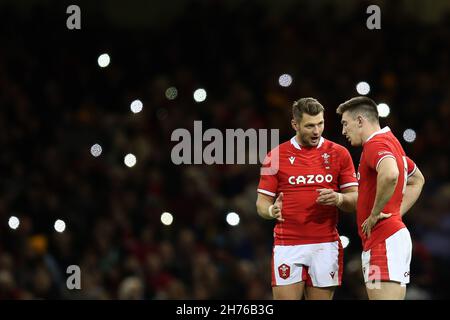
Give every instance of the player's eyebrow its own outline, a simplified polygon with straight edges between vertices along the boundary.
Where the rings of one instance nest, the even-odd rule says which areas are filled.
[[[305,126],[310,126],[319,125],[325,122],[324,121],[324,120],[319,121],[321,122],[315,123],[306,123]]]

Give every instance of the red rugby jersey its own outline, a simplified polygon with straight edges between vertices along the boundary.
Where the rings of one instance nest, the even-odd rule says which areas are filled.
[[[317,204],[316,200],[319,194],[316,190],[320,188],[329,188],[337,191],[349,187],[358,185],[354,167],[350,154],[345,147],[325,139],[321,138],[317,147],[308,147],[300,146],[294,136],[291,140],[281,144],[268,154],[263,164],[263,168],[277,167],[278,171],[271,174],[261,174],[257,192],[276,198],[280,192],[284,193],[282,212],[284,222],[276,222],[274,233],[275,245],[290,245],[318,243],[336,241],[339,237],[336,227],[338,220],[338,211],[336,207]],[[278,152],[278,166],[273,163],[275,158]]]
[[[359,188],[357,206],[357,222],[358,230],[365,251],[384,240],[400,229],[405,227],[402,221],[400,213],[400,209],[403,196],[406,185],[407,177],[412,175],[417,168],[414,162],[406,156],[404,151],[400,143],[387,126],[371,135],[363,145],[363,149],[358,170]],[[391,217],[379,221],[373,228],[369,240],[362,232],[361,225],[371,213],[375,201],[377,182],[377,172],[376,170],[382,159],[390,156],[396,160],[399,171],[399,176],[397,185],[391,198],[382,210],[385,213],[392,213]]]

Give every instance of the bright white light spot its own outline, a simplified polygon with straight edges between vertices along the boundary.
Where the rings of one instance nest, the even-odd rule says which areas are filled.
[[[287,74],[282,74],[279,78],[279,80],[278,81],[280,86],[285,87],[289,87],[292,83],[293,80],[291,75]]]
[[[130,105],[130,108],[133,113],[139,113],[143,108],[143,104],[140,100],[136,99],[138,100],[134,100]]]
[[[129,167],[133,167],[136,163],[136,157],[132,154],[130,153],[125,156],[124,161],[125,165]]]
[[[416,132],[412,129],[406,129],[403,134],[403,137],[406,142],[411,143],[415,141],[416,137]]]
[[[8,221],[8,224],[10,228],[15,230],[16,229],[18,228],[20,224],[20,220],[15,216],[11,216]]]
[[[170,87],[165,91],[165,95],[168,100],[173,100],[177,97],[178,93],[177,89],[174,87]]]
[[[98,144],[94,144],[93,146],[92,144],[90,151],[93,156],[96,157],[100,156],[102,152],[102,147]]]
[[[206,91],[202,88],[196,89],[193,95],[195,101],[198,102],[202,102],[206,99],[207,95]]]
[[[57,220],[56,220],[54,224],[54,228],[56,231],[61,233],[65,231],[66,225],[64,221],[60,219],[59,219]]]
[[[348,237],[344,236],[340,236],[341,243],[343,247],[344,248],[345,248],[349,245],[350,241]]]
[[[106,53],[102,54],[98,57],[98,65],[102,68],[107,67],[109,65],[110,61],[110,56]]]
[[[380,117],[387,117],[390,113],[390,108],[387,104],[383,103],[379,103],[377,107],[378,111]]]
[[[161,222],[165,225],[167,226],[172,224],[173,220],[173,215],[171,213],[167,212],[163,212],[161,216]]]
[[[226,219],[227,223],[232,226],[237,226],[239,224],[240,220],[240,218],[238,214],[234,212],[231,212],[227,214]]]
[[[367,95],[370,91],[370,85],[366,82],[359,82],[356,87],[357,92],[361,95]]]

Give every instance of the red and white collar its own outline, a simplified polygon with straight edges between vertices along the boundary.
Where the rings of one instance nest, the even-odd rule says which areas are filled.
[[[387,132],[391,131],[389,127],[387,126],[382,129],[375,132],[371,135],[368,138],[364,143],[366,143],[376,135],[381,134],[387,133]]]
[[[298,143],[296,139],[296,136],[295,136],[290,139],[291,144],[297,149],[300,150],[302,149],[300,145]],[[316,148],[317,148],[317,149],[321,147],[324,142],[324,138],[322,137],[320,137],[319,142]]]

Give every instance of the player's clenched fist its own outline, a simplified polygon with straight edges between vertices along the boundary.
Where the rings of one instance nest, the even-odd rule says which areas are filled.
[[[343,197],[341,193],[336,192],[331,189],[319,189],[315,190],[319,193],[319,195],[316,201],[318,203],[322,205],[337,206],[338,206],[342,203],[343,199]]]
[[[276,219],[281,222],[285,220],[282,217],[282,207],[283,193],[281,192],[275,201],[274,204],[269,207],[268,212],[269,210],[269,215],[275,219]]]

